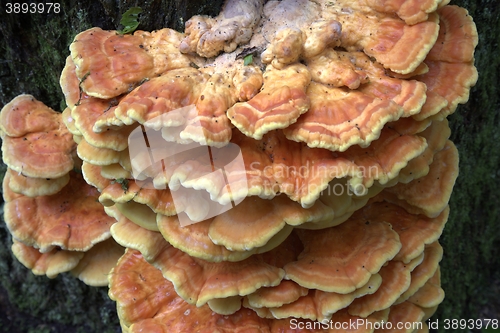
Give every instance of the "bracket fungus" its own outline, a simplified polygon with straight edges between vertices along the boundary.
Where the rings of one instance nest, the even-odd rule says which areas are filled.
[[[372,323],[427,320],[444,297],[438,264],[444,254],[438,242],[449,213],[448,203],[458,171],[458,153],[452,142],[446,117],[467,100],[478,75],[473,62],[478,33],[467,11],[444,1],[391,0],[335,1],[285,0],[228,0],[218,17],[196,16],[187,21],[184,34],[169,29],[125,35],[95,27],[76,35],[59,82],[68,107],[59,114],[26,94],[4,106],[0,114],[3,159],[9,168],[4,180],[5,220],[14,239],[13,252],[32,272],[52,277],[68,270],[91,285],[110,284],[109,296],[116,301],[123,332],[151,332],[238,331],[283,332],[300,322],[301,332],[335,332],[339,329],[318,324],[326,320],[339,322],[357,319]],[[381,332],[386,330],[359,328],[356,332]]]

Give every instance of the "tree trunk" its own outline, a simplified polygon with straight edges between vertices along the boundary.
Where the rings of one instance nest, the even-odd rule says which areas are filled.
[[[460,174],[454,189],[450,204],[451,208],[449,219],[440,242],[444,248],[444,256],[441,265],[442,284],[446,294],[445,301],[441,304],[435,317],[441,319],[440,331],[444,332],[443,319],[476,319],[481,318],[500,319],[500,192],[500,132],[500,91],[498,79],[500,72],[500,57],[498,53],[500,42],[500,9],[493,3],[486,0],[452,0],[452,3],[466,8],[474,19],[478,30],[479,42],[475,54],[475,63],[479,73],[479,79],[476,85],[471,91],[469,102],[461,107],[449,118],[452,131],[451,139],[455,142],[460,154]],[[452,330],[466,332],[468,330]]]
[[[442,284],[447,296],[432,320],[440,320],[439,331],[444,332],[444,319],[494,318],[500,319],[500,194],[500,139],[499,62],[498,48],[500,44],[500,11],[493,0],[455,0],[454,4],[467,8],[474,18],[479,32],[480,42],[476,50],[476,63],[479,73],[479,82],[472,90],[469,102],[450,117],[452,137],[460,152],[460,174],[451,201],[451,214],[441,240],[445,252],[441,266]],[[4,37],[0,40],[0,102],[2,106],[20,93],[29,93],[56,110],[63,110],[64,101],[59,86],[59,75],[69,54],[68,45],[77,33],[93,26],[109,29],[118,29],[121,15],[128,8],[138,5],[144,8],[139,29],[152,30],[167,26],[182,30],[184,21],[196,13],[213,14],[219,13],[222,0],[209,1],[205,0],[151,0],[144,4],[129,0],[101,0],[89,4],[83,1],[64,0],[59,13],[39,14],[6,14],[4,4],[1,9],[0,31]],[[11,240],[5,226],[0,224],[0,284],[0,327],[9,332],[120,332],[114,301],[109,301],[105,288],[90,288],[65,273],[53,280],[35,276],[14,259],[10,251]],[[459,328],[455,332],[468,332]]]

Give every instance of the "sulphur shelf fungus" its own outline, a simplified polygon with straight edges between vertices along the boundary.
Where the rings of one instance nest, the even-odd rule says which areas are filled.
[[[14,239],[13,252],[33,272],[51,277],[68,270],[90,284],[103,284],[94,277],[109,277],[110,297],[116,301],[123,332],[175,332],[252,330],[262,332],[279,332],[294,328],[306,332],[340,332],[339,326],[326,327],[319,322],[341,323],[356,320],[366,323],[355,332],[393,332],[381,323],[415,322],[414,332],[426,332],[426,322],[443,299],[439,263],[444,253],[438,241],[449,215],[448,203],[458,172],[458,152],[451,140],[447,116],[468,99],[469,91],[478,78],[473,55],[477,40],[475,25],[466,10],[442,1],[388,1],[228,0],[218,17],[196,16],[187,21],[185,33],[164,29],[152,32],[138,31],[130,35],[94,28],[79,33],[73,41],[60,81],[67,108],[58,114],[26,94],[5,105],[0,115],[3,159],[10,168],[4,180],[5,220]]]
[[[5,106],[0,113],[0,127],[3,135],[2,146],[3,157],[8,169],[3,180],[4,220],[13,238],[12,250],[17,258],[36,275],[46,275],[52,279],[60,273],[71,271],[87,284],[94,286],[107,285],[107,276],[124,250],[110,236],[110,227],[114,220],[107,215],[98,201],[98,190],[85,182],[79,170],[81,162],[76,155],[76,144],[62,119],[65,115],[53,111],[30,95],[21,95]],[[97,272],[94,267],[99,267]]]

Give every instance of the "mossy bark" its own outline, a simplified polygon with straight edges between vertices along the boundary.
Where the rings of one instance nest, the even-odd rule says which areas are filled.
[[[474,19],[478,30],[479,40],[475,55],[475,63],[479,73],[479,80],[471,92],[469,102],[461,107],[450,118],[452,133],[451,139],[456,143],[460,153],[460,173],[450,202],[451,208],[450,217],[440,241],[444,248],[444,257],[441,265],[442,283],[446,296],[435,317],[440,319],[441,323],[446,319],[470,319],[487,318],[500,320],[499,284],[500,280],[500,147],[500,91],[499,87],[500,59],[499,49],[500,41],[500,11],[496,1],[484,0],[458,0],[451,3],[467,8]],[[445,332],[444,326],[440,325],[439,332]],[[458,329],[453,331],[459,332],[464,330]]]
[[[451,201],[451,215],[441,240],[445,253],[441,264],[442,283],[447,296],[434,318],[440,320],[439,332],[444,332],[444,319],[494,318],[500,319],[499,285],[500,277],[500,174],[500,107],[498,78],[500,73],[500,56],[498,52],[500,41],[500,12],[495,0],[457,0],[452,3],[467,8],[476,22],[480,41],[476,51],[476,63],[479,73],[479,80],[468,103],[460,107],[450,118],[452,137],[460,152],[460,174]],[[92,26],[99,26],[105,29],[114,29],[118,27],[121,13],[130,7],[138,5],[138,1],[124,0],[118,1],[100,0],[91,4],[82,1],[66,0],[61,6],[62,12],[49,14],[5,14],[5,7],[1,9],[0,31],[3,37],[0,41],[0,107],[20,93],[30,93],[56,110],[61,110],[64,102],[58,82],[70,42],[77,33]],[[0,332],[119,332],[114,302],[108,300],[106,289],[89,288],[65,273],[54,280],[34,276],[13,258],[10,252],[10,237],[3,224],[0,228],[0,276]],[[151,30],[167,26],[180,29],[187,18],[199,12],[213,14],[218,12],[222,1],[150,0],[140,4],[144,11],[140,29]],[[468,332],[456,328],[456,332]]]

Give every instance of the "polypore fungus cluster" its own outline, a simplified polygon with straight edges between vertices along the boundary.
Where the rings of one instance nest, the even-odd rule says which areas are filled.
[[[0,116],[0,124],[3,158],[8,167],[3,183],[4,208],[5,220],[14,240],[12,247],[15,256],[36,274],[54,277],[60,273],[70,271],[87,284],[95,286],[107,285],[107,276],[124,250],[110,236],[110,228],[114,220],[107,215],[98,201],[99,191],[86,183],[79,172],[79,162],[75,155],[76,145],[71,134],[63,123],[62,114],[54,111],[30,95],[20,95],[3,107]]]
[[[359,321],[356,332],[393,332],[398,323],[424,323],[406,332],[428,332],[425,324],[445,295],[440,286],[439,262],[444,254],[438,241],[448,217],[448,203],[458,171],[458,153],[452,142],[446,117],[468,99],[469,89],[478,80],[473,55],[477,40],[475,26],[467,11],[442,0],[284,1],[228,1],[218,17],[195,16],[186,23],[185,34],[166,29],[150,32],[138,31],[128,36],[94,27],[75,36],[60,81],[68,108],[60,115],[24,94],[1,109],[2,155],[10,169],[4,181],[5,219],[14,239],[13,251],[21,262],[38,274],[54,275],[70,270],[81,276],[100,267],[100,277],[109,277],[110,297],[116,301],[123,332],[219,332],[347,331],[341,323]]]

